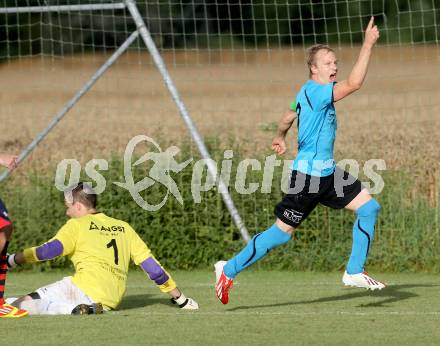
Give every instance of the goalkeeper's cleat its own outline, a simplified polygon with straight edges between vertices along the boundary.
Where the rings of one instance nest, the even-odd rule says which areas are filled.
[[[376,280],[369,276],[367,272],[364,271],[364,272],[356,274],[348,274],[345,270],[342,280],[345,286],[349,286],[353,287],[364,288],[371,290],[380,290],[386,287],[386,285]]]
[[[9,304],[4,304],[0,305],[0,318],[19,318],[24,317],[28,315],[28,313],[26,310],[20,309]]]
[[[74,315],[83,315],[98,314],[102,314],[104,311],[103,307],[101,303],[94,303],[90,305],[86,304],[80,304],[73,309],[71,314]]]
[[[229,291],[233,286],[233,279],[228,278],[223,272],[223,268],[227,262],[225,261],[219,261],[213,266],[215,267],[216,281],[215,289],[217,298],[223,303],[221,304],[228,304],[229,299],[228,295]]]

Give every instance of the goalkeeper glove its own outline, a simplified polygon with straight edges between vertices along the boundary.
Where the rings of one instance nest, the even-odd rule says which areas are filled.
[[[182,292],[179,298],[171,298],[171,302],[174,304],[176,304],[180,307],[178,308],[189,310],[198,310],[199,307],[197,302],[191,298],[187,298]]]
[[[9,269],[14,268],[18,265],[15,261],[15,257],[16,255],[15,253],[13,254],[7,254],[7,265]]]

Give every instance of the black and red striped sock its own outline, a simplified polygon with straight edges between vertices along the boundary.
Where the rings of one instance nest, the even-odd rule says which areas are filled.
[[[0,255],[0,305],[4,304],[4,294],[6,281],[6,277],[8,269],[7,262],[7,250],[9,243],[10,242],[6,242],[4,247]]]

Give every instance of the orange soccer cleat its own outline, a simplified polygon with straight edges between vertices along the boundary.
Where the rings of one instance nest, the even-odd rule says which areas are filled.
[[[226,263],[226,261],[219,261],[214,265],[215,269],[216,277],[216,284],[215,288],[217,297],[222,303],[223,304],[228,304],[229,299],[228,295],[229,291],[233,286],[233,279],[228,278],[223,272],[223,268]]]
[[[0,318],[19,318],[24,317],[28,315],[28,313],[26,310],[20,309],[9,304],[4,304],[0,305]]]

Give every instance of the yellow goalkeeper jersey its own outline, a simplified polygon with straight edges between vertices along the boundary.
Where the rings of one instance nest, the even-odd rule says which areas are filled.
[[[69,256],[75,268],[75,273],[71,281],[96,302],[101,302],[105,307],[116,308],[125,293],[128,270],[130,259],[137,265],[152,256],[150,249],[128,223],[108,216],[103,213],[98,213],[70,219],[49,242],[56,239],[63,244],[63,256]],[[159,287],[162,292],[169,292],[177,286],[167,272],[169,280]],[[35,253],[36,248],[32,248],[32,257],[36,258]]]

